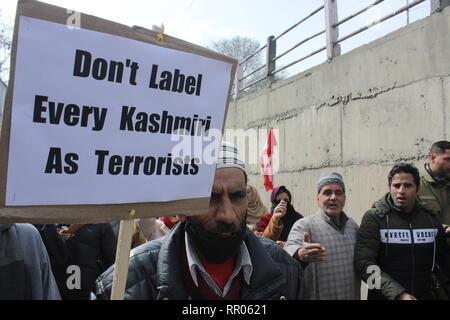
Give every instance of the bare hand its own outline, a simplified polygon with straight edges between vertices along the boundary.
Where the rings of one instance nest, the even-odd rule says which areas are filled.
[[[287,211],[287,203],[285,200],[281,200],[279,204],[275,207],[274,212],[272,218],[275,225],[279,225],[279,222],[282,217],[284,217]]]
[[[401,294],[398,298],[398,300],[416,300],[418,299],[408,293],[405,292]]]
[[[321,262],[326,261],[326,257],[327,253],[325,247],[322,247],[320,243],[309,243],[310,241],[310,236],[308,232],[304,232],[304,241],[302,247],[300,247],[297,253],[298,257],[299,260],[303,262]]]
[[[59,232],[59,233],[64,240],[68,240],[72,235],[69,231],[69,228],[66,226],[62,226]]]
[[[285,241],[276,241],[276,242],[279,246],[284,247],[285,245]]]
[[[61,227],[60,232],[61,237],[65,240],[67,240],[74,236],[77,231],[82,227],[85,225],[83,224],[73,224],[69,226],[71,227],[63,226]]]

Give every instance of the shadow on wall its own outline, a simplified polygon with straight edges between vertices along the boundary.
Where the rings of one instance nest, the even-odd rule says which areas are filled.
[[[7,87],[6,84],[5,85],[1,79],[0,82],[0,127],[1,129],[1,125],[3,116],[3,112],[5,99]]]

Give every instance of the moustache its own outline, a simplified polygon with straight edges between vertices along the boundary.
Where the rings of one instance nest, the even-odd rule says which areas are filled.
[[[220,236],[232,236],[237,233],[241,230],[241,225],[239,224],[235,224],[231,223],[231,224],[220,221],[216,222],[215,226],[212,228],[207,230],[209,233]]]

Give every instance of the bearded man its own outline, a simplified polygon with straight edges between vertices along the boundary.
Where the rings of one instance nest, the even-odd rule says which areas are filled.
[[[428,158],[428,162],[420,169],[421,177],[421,187],[418,194],[421,200],[428,204],[438,215],[441,222],[446,233],[447,238],[450,238],[450,141],[438,141],[432,145]]]
[[[208,212],[202,215],[187,217],[185,221],[179,224],[165,237],[146,243],[134,250],[130,261],[128,277],[124,299],[188,300],[237,300],[302,299],[302,270],[299,264],[271,240],[255,236],[246,226],[246,218],[248,203],[246,187],[247,177],[244,164],[239,159],[237,149],[229,143],[223,143],[219,154]],[[95,293],[97,299],[109,299],[114,271],[112,266],[98,279]]]

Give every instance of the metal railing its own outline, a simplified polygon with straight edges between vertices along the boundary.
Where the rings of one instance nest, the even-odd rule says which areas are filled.
[[[339,37],[339,26],[369,10],[386,0],[377,0],[369,5],[338,21],[338,13],[337,0],[324,0],[324,4],[310,13],[276,37],[272,36],[268,37],[267,43],[252,54],[239,62],[235,82],[235,99],[241,97],[244,92],[250,88],[263,81],[268,81],[273,82],[276,74],[323,51],[327,51],[327,59],[332,59],[341,54],[340,43],[370,28],[414,7],[427,0],[412,0],[405,5],[394,11],[344,36]],[[324,29],[300,41],[285,51],[277,55],[276,49],[277,41],[294,29],[323,10],[324,12]],[[319,48],[309,53],[304,56],[276,69],[276,61],[299,47],[324,34],[326,35],[326,43]],[[266,57],[266,62],[261,66],[244,75],[242,71],[245,63],[261,54],[265,49]],[[431,3],[431,10],[430,14],[440,11],[445,7],[450,5],[450,0],[429,0]],[[244,83],[246,79],[258,74],[262,70],[266,71],[254,80],[254,76],[250,82]]]

